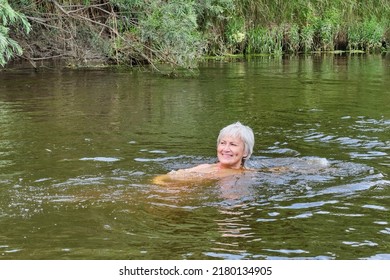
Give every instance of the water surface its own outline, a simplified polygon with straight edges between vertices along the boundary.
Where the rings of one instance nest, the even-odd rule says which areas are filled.
[[[262,58],[232,61],[211,61],[201,65],[199,77],[172,79],[144,72],[97,70],[60,71],[53,69],[37,72],[22,70],[0,72],[0,259],[390,259],[390,183],[389,179],[390,115],[390,60],[388,56],[343,56],[294,57],[282,59]],[[216,138],[221,127],[240,120],[255,130],[256,141],[251,166],[262,170],[255,173],[219,182],[169,188],[154,185],[150,182],[155,175],[216,160]],[[286,167],[284,172],[268,172],[269,167]]]

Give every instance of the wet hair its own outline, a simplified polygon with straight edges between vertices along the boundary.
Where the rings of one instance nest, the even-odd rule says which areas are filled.
[[[222,128],[217,139],[217,146],[220,142],[222,138],[226,136],[234,137],[238,137],[244,142],[244,146],[245,152],[248,155],[242,159],[242,166],[244,166],[246,161],[249,159],[253,151],[254,141],[255,143],[253,132],[251,128],[240,123],[241,122],[237,122]]]

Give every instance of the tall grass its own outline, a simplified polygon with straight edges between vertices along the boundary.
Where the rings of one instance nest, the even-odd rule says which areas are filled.
[[[349,44],[348,49],[352,50],[377,51],[382,49],[384,42],[386,43],[385,32],[386,34],[386,23],[382,22],[378,22],[376,18],[370,18],[372,19],[367,19],[352,26],[350,26],[348,31],[349,37]],[[387,43],[390,43],[390,42],[387,37]]]
[[[257,27],[253,28],[248,31],[247,46],[246,52],[250,54],[259,53],[278,54],[282,53],[283,30],[278,26],[271,28]]]
[[[249,53],[263,52],[268,53],[279,53],[281,48],[286,52],[300,52],[346,50],[382,51],[389,48],[390,40],[389,36],[390,0],[370,0],[366,1],[360,0],[297,0],[293,1],[273,0],[235,0],[235,14],[241,16],[246,15],[245,30],[247,37],[247,46],[245,50]],[[281,43],[280,37],[284,37]]]

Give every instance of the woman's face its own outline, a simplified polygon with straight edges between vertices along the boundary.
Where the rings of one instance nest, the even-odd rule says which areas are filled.
[[[238,169],[241,167],[242,159],[243,157],[247,156],[245,152],[245,147],[244,143],[241,138],[237,137],[227,136],[223,136],[220,140],[217,146],[217,156],[221,167],[226,168]]]

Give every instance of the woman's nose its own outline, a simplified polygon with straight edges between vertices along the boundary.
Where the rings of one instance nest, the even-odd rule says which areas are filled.
[[[223,150],[226,151],[230,151],[231,146],[228,144],[227,144],[223,146]]]

